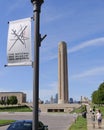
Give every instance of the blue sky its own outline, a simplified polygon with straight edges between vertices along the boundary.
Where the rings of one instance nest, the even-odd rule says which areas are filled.
[[[51,96],[55,96],[57,92],[58,86],[58,46],[61,41],[65,41],[67,43],[68,59],[68,63],[69,97],[71,97],[75,100],[79,100],[81,96],[84,96],[90,98],[93,91],[98,89],[99,85],[104,81],[104,16],[104,0],[68,0],[64,1],[62,0],[58,1],[54,0],[45,0],[42,6],[41,10],[40,31],[42,36],[47,34],[47,36],[42,43],[40,49],[40,86],[39,90],[41,99],[44,100],[50,99]],[[32,101],[33,85],[33,70],[31,66],[4,67],[5,64],[7,64],[7,53],[6,55],[7,45],[8,25],[8,21],[16,20],[33,16],[33,7],[30,0],[21,0],[16,1],[12,0],[9,1],[7,0],[4,1],[2,0],[0,2],[0,91],[22,91],[27,93],[27,97],[28,101]],[[34,40],[34,35],[32,32],[32,45]],[[32,21],[32,28],[34,24]]]

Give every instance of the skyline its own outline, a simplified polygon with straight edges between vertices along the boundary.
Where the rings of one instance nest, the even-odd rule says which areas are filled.
[[[104,62],[103,57],[104,53],[103,49],[104,45],[104,17],[103,19],[104,11],[104,0],[97,1],[99,0],[91,0],[93,1],[87,0],[88,1],[82,0],[78,0],[80,1],[75,0],[71,1],[72,0],[66,0],[66,2],[62,1],[59,2],[54,0],[52,1],[44,0],[44,3],[42,4],[40,18],[40,32],[43,37],[47,33],[47,37],[42,41],[40,49],[40,67],[39,65],[40,71],[39,73],[40,77],[40,86],[39,90],[41,95],[39,96],[41,100],[48,100],[51,96],[55,96],[58,91],[58,46],[61,41],[65,41],[67,43],[68,61],[68,71],[69,93],[69,98],[73,98],[75,100],[79,100],[81,96],[84,96],[90,98],[93,91],[97,90],[99,86],[104,80]],[[0,52],[0,91],[24,91],[27,95],[28,101],[32,101],[33,79],[33,70],[31,66],[26,66],[6,67],[5,69],[4,65],[7,64],[7,46],[8,26],[8,22],[11,21],[34,16],[33,15],[33,6],[29,0],[23,0],[22,5],[20,0],[16,1],[10,0],[12,1],[6,1],[6,5],[4,1],[0,1],[0,17],[1,15],[0,22],[0,34],[1,38],[0,41],[1,45]],[[32,53],[35,53],[33,48],[34,44],[34,23],[32,20]]]

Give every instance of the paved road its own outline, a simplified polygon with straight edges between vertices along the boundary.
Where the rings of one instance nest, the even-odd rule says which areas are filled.
[[[39,118],[44,124],[48,125],[49,129],[50,130],[67,130],[73,121],[73,116],[67,113],[59,113],[61,114],[57,113],[40,113]],[[17,120],[24,119],[32,119],[32,113],[30,112],[23,113],[22,111],[22,113],[18,112],[14,113],[9,113],[5,112],[7,113],[0,113],[0,119],[13,119]],[[5,127],[0,127],[0,130],[6,130],[7,126],[3,126]]]

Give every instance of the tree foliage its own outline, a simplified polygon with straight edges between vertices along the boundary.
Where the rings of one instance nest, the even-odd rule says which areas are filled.
[[[98,104],[99,101],[98,98],[99,100],[98,95],[98,91],[97,90],[93,92],[92,95],[92,102],[96,104]]]
[[[8,97],[8,98],[4,100],[0,100],[0,104],[3,105],[11,105],[9,104],[14,105],[18,103],[18,100],[16,96],[12,96]]]
[[[102,82],[98,88],[98,90],[94,91],[92,94],[92,102],[96,104],[104,104],[104,81],[103,84]]]
[[[10,103],[10,104],[15,105],[13,104],[17,104],[18,101],[16,96],[11,96],[9,97]]]

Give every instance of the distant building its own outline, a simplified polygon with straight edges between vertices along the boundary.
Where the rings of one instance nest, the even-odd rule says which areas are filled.
[[[81,96],[81,98],[80,102],[83,103],[88,103],[89,101],[90,100],[86,97]]]
[[[73,98],[70,98],[69,101],[69,103],[73,103]]]
[[[50,101],[50,104],[53,104],[54,103],[54,99],[52,95]]]
[[[4,100],[5,101],[11,96],[16,96],[18,101],[18,104],[26,103],[26,94],[22,92],[0,92],[0,100]]]
[[[58,94],[57,92],[54,99],[54,103],[58,103]]]

